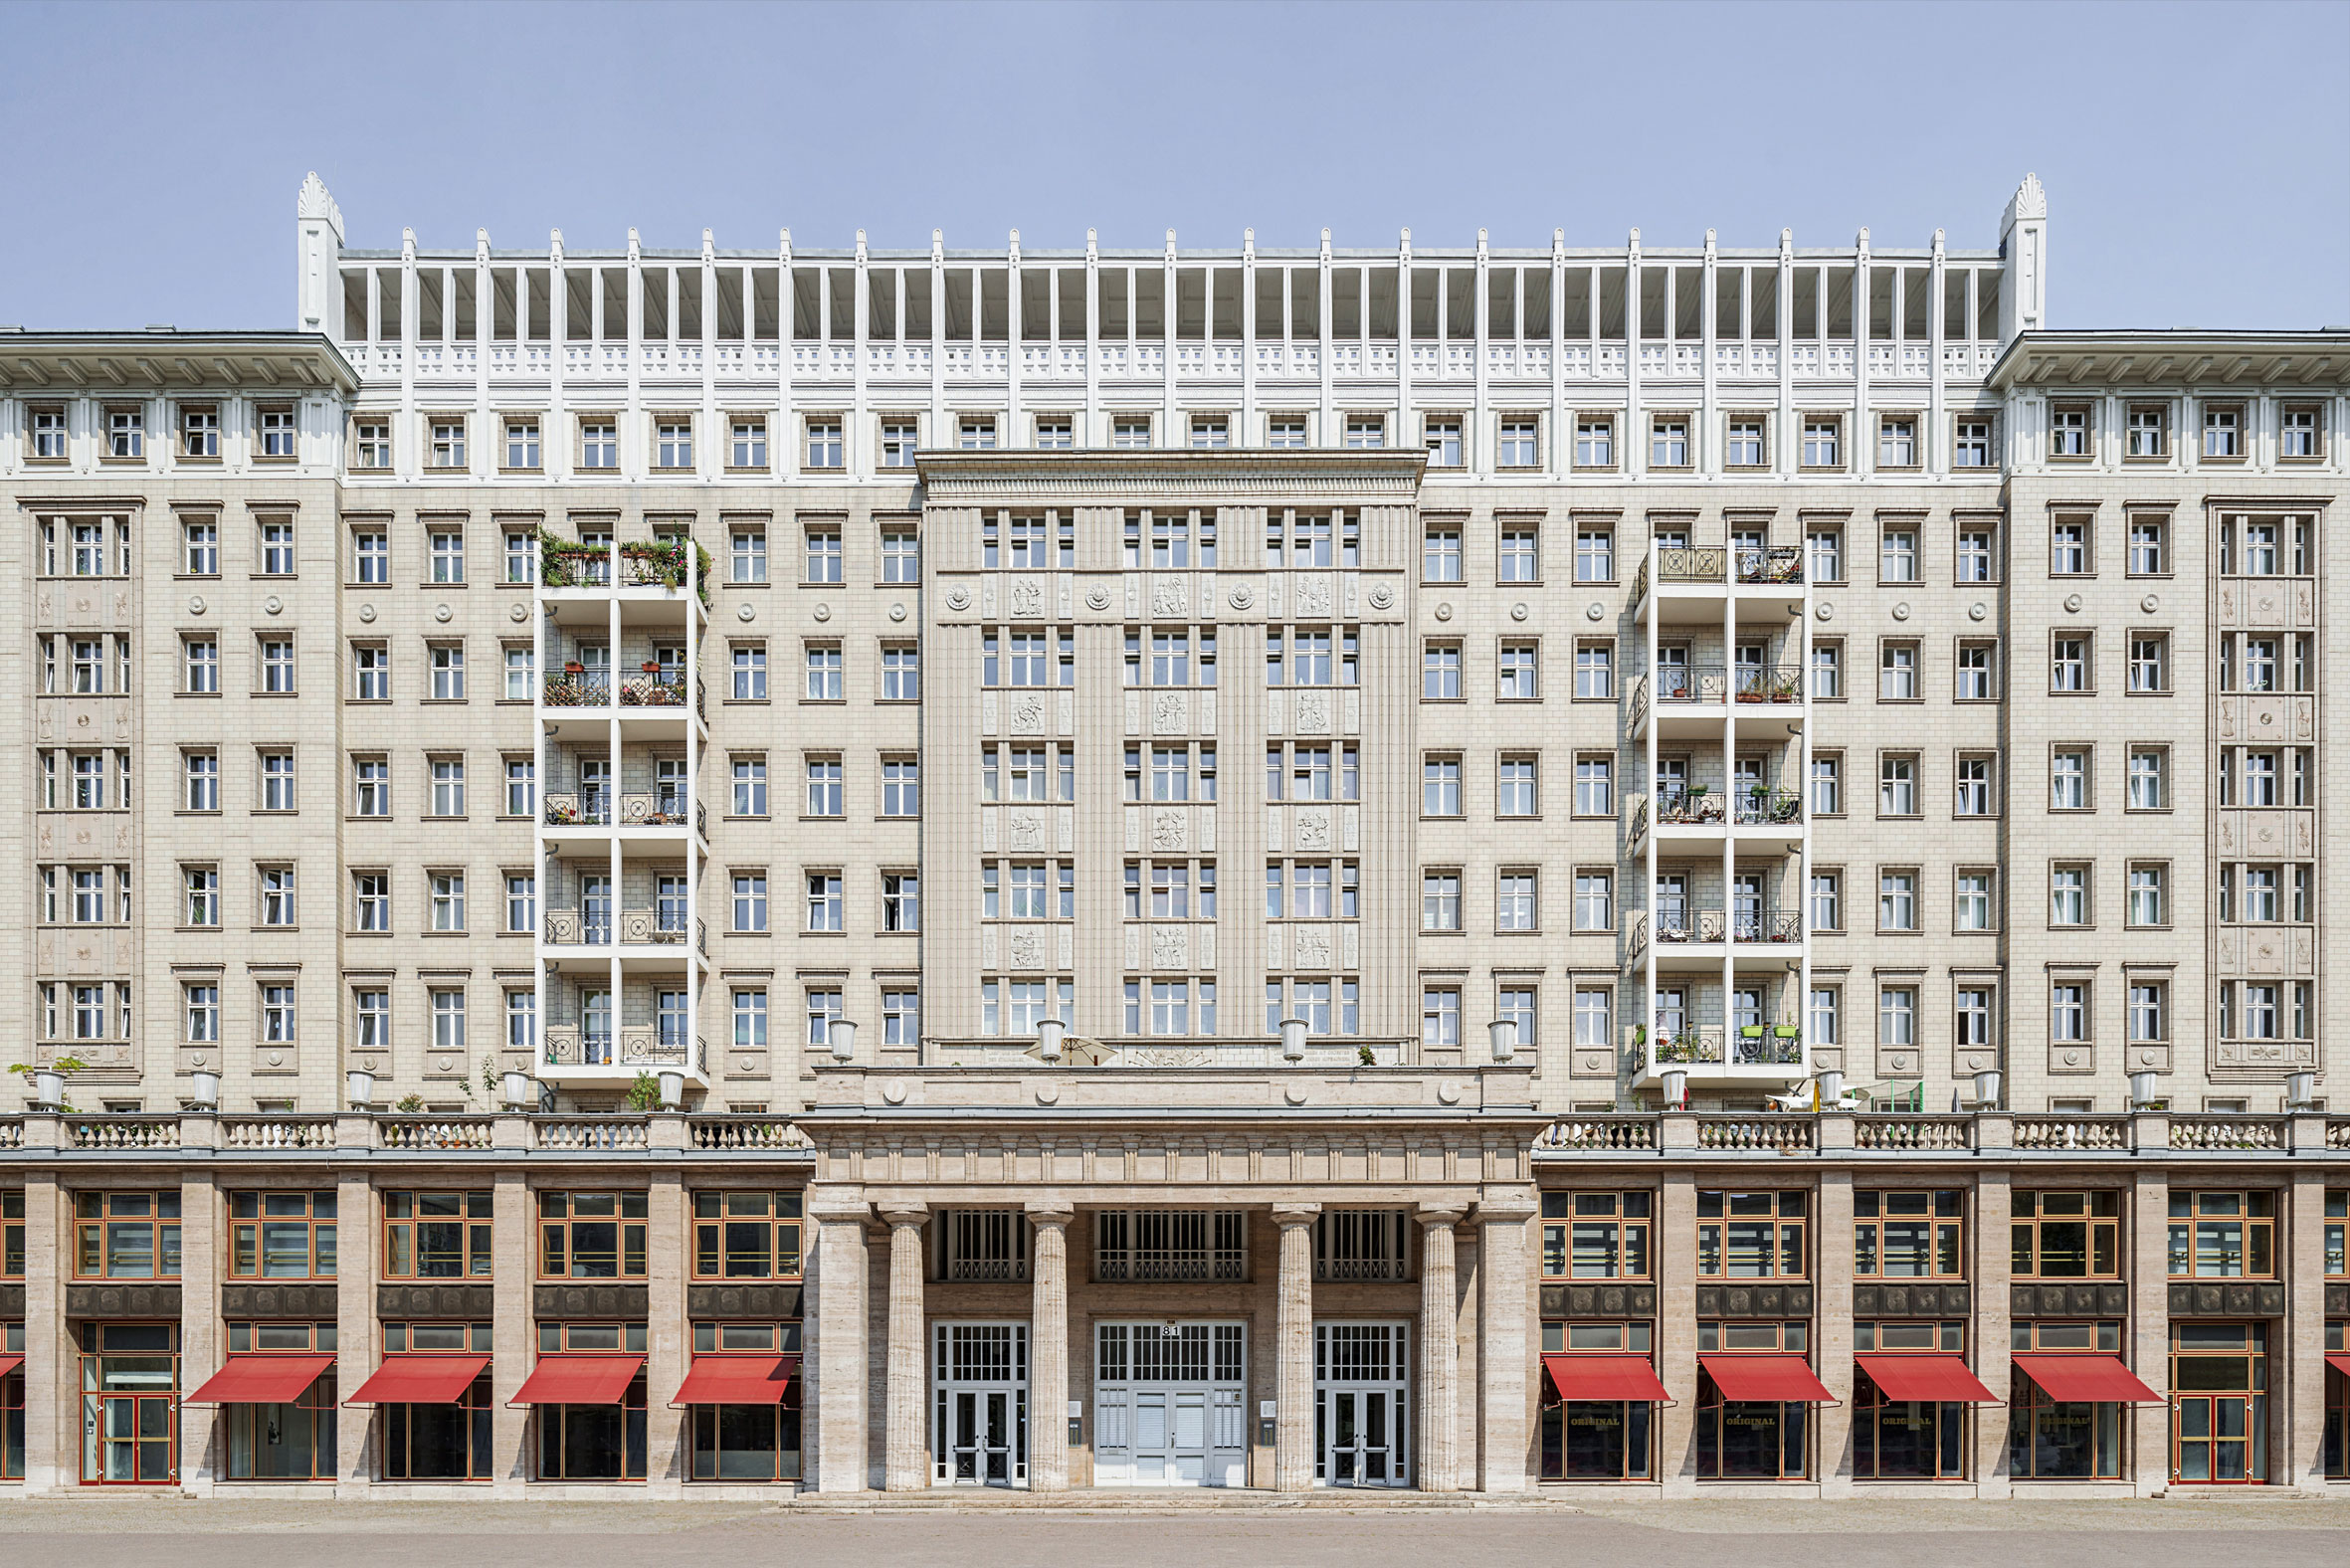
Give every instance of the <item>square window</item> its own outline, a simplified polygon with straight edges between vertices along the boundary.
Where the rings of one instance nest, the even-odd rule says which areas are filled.
[[[295,412],[290,408],[265,408],[259,410],[260,457],[265,460],[290,461],[296,457],[297,426]]]
[[[1613,442],[1613,421],[1605,418],[1584,417],[1577,420],[1576,428],[1575,467],[1583,469],[1609,469],[1614,467]]]
[[[812,470],[838,470],[844,466],[843,424],[838,417],[812,418],[807,421],[807,443],[805,467]]]

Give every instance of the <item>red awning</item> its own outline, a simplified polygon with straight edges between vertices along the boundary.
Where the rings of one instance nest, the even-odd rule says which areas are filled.
[[[781,1403],[797,1372],[800,1360],[799,1355],[735,1354],[710,1354],[693,1356],[687,1377],[671,1403],[674,1409],[697,1405],[773,1405]]]
[[[254,1354],[232,1356],[220,1371],[182,1401],[190,1405],[265,1404],[289,1403],[298,1399],[322,1373],[334,1368],[336,1357],[322,1354]]]
[[[25,1358],[21,1355],[0,1355],[0,1377],[4,1377],[17,1370],[22,1364]]]
[[[451,1404],[459,1401],[492,1359],[488,1355],[404,1353],[388,1356],[378,1370],[344,1403],[348,1405]]]
[[[1974,1376],[1958,1356],[1935,1354],[1888,1355],[1884,1354],[1858,1354],[1855,1360],[1891,1402],[1963,1403],[1997,1405],[2004,1402]]]
[[[551,1405],[618,1405],[647,1358],[643,1355],[558,1354],[541,1357],[509,1405],[514,1406]]]
[[[1640,1401],[1669,1403],[1669,1396],[1647,1358],[1631,1355],[1579,1354],[1544,1354],[1541,1359],[1550,1383],[1561,1401]]]
[[[1794,1354],[1712,1354],[1698,1358],[1702,1367],[1711,1376],[1727,1402],[1797,1402],[1836,1405],[1837,1399],[1818,1379],[1804,1358]]]
[[[2012,1362],[2056,1401],[2071,1403],[2163,1404],[2167,1402],[2130,1372],[2116,1356],[2088,1354],[2064,1355],[2043,1354],[2016,1354]]]
[[[2350,1377],[2350,1354],[2327,1354],[2325,1358],[2328,1365],[2346,1377]],[[0,1374],[7,1370],[5,1363],[0,1363]]]

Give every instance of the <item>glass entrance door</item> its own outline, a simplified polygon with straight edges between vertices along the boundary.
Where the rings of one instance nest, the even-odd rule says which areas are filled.
[[[1094,1475],[1096,1485],[1237,1486],[1245,1484],[1244,1325],[1236,1322],[1100,1323],[1095,1329]]]
[[[1029,1330],[1027,1323],[942,1323],[933,1326],[931,1454],[935,1484],[1012,1486],[1027,1484]]]
[[[178,1333],[172,1324],[82,1324],[83,1457],[81,1477],[86,1484],[166,1484],[176,1481]]]
[[[1325,1323],[1315,1325],[1316,1419],[1315,1477],[1323,1485],[1400,1487],[1410,1483],[1407,1407],[1408,1329],[1398,1324]]]
[[[2181,1321],[2172,1324],[2172,1381],[2173,1480],[2186,1483],[2257,1484],[2265,1481],[2267,1403],[2266,1397],[2265,1324],[2221,1324]]]

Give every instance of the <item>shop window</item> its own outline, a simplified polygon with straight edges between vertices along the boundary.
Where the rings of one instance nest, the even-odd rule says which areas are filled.
[[[2039,1386],[2020,1365],[2012,1368],[2009,1410],[2009,1469],[2014,1478],[2117,1478],[2121,1472],[2121,1404],[2059,1401]],[[2119,1321],[2069,1322],[2019,1320],[2012,1325],[2011,1348],[2018,1352],[2115,1355],[2120,1350],[2121,1328]]]
[[[1966,1476],[1973,1413],[1966,1402],[1894,1400],[1861,1368],[1856,1372],[1854,1407],[1854,1472],[1857,1478],[1909,1479],[1954,1479]],[[1957,1320],[1936,1322],[1855,1322],[1855,1351],[1900,1355],[1964,1355],[1966,1323]]]
[[[226,1451],[225,1477],[232,1480],[303,1480],[335,1478],[337,1463],[336,1437],[338,1405],[336,1368],[328,1366],[294,1399],[280,1403],[227,1403],[221,1409]],[[227,1349],[231,1356],[329,1355],[336,1349],[337,1325],[331,1322],[234,1321],[227,1323]],[[281,1237],[285,1249],[293,1244]]]
[[[769,1402],[730,1404],[694,1404],[690,1406],[691,1479],[729,1481],[794,1481],[802,1475],[802,1407],[800,1378],[776,1376],[782,1397]],[[692,1326],[693,1355],[737,1358],[742,1364],[764,1366],[775,1376],[774,1358],[797,1354],[802,1346],[799,1322],[695,1322]]]
[[[2268,1386],[2267,1324],[2173,1321],[2170,1334],[2171,1478],[2176,1483],[2260,1484],[2267,1480]]]
[[[490,1370],[486,1365],[456,1400],[444,1403],[398,1403],[383,1405],[383,1477],[393,1480],[487,1480],[494,1477],[492,1427],[494,1407]],[[493,1353],[492,1328],[489,1322],[384,1322],[383,1346],[387,1362],[401,1355],[484,1356]]]
[[[0,1480],[22,1480],[25,1475],[26,1441],[25,1422],[25,1380],[20,1362],[15,1370],[0,1376]],[[25,1325],[21,1322],[0,1323],[0,1355],[22,1357],[25,1347]]]
[[[647,1473],[647,1378],[640,1364],[615,1404],[550,1404],[534,1407],[538,1426],[538,1478],[544,1480],[643,1480]],[[542,1322],[537,1325],[539,1358],[563,1355],[643,1356],[648,1348],[646,1323]],[[642,1226],[638,1227],[638,1274],[642,1274]],[[636,1199],[641,1216],[644,1194],[622,1194]]]
[[[2011,1272],[2016,1278],[2119,1278],[2119,1192],[2053,1192],[2018,1190],[2013,1195],[2012,1255]]]
[[[1563,1400],[1545,1373],[1539,1423],[1539,1463],[1541,1479],[1588,1481],[1646,1480],[1654,1473],[1654,1418],[1657,1407],[1653,1400]],[[1543,1356],[1584,1354],[1649,1357],[1653,1356],[1653,1324],[1647,1321],[1616,1322],[1549,1320],[1542,1324]]]
[[[1698,1476],[1710,1479],[1793,1479],[1808,1476],[1810,1405],[1800,1400],[1731,1400],[1703,1363],[1702,1357],[1746,1354],[1802,1357],[1808,1354],[1808,1323],[1800,1321],[1699,1321],[1698,1348],[1701,1359],[1695,1425]]]
[[[80,1326],[83,1446],[80,1476],[85,1484],[170,1484],[177,1481],[179,1407],[179,1330],[170,1323],[103,1323],[85,1321]],[[174,1225],[172,1273],[176,1274],[176,1229]]]

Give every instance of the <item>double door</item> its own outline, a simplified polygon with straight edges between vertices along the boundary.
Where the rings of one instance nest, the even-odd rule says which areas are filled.
[[[1095,1484],[1190,1487],[1240,1485],[1246,1480],[1246,1426],[1244,1401],[1245,1327],[1241,1323],[1145,1322],[1095,1325]]]
[[[933,1326],[932,1479],[936,1484],[1005,1486],[1025,1485],[1028,1478],[1028,1421],[1029,1325],[1022,1323],[941,1323]]]
[[[1399,1487],[1410,1484],[1408,1403],[1409,1329],[1400,1323],[1316,1323],[1315,1328],[1315,1480],[1328,1486]]]

